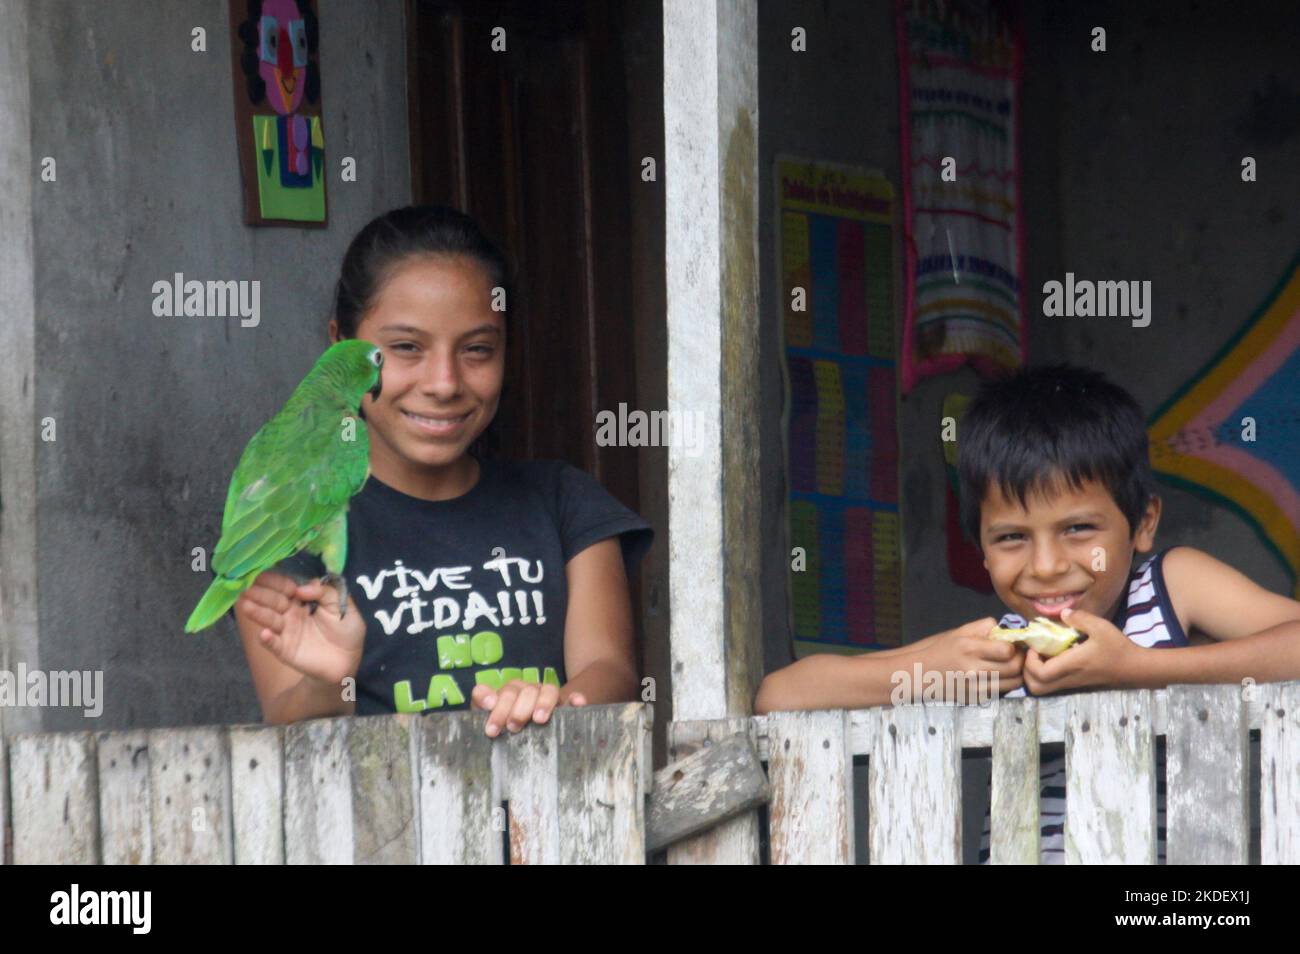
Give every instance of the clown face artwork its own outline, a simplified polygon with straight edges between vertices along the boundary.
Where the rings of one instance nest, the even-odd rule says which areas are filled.
[[[312,0],[231,0],[232,35],[235,39],[235,55],[244,82],[236,82],[236,115],[244,173],[246,222],[325,225],[324,149],[320,113],[320,79],[318,62],[319,24]]]

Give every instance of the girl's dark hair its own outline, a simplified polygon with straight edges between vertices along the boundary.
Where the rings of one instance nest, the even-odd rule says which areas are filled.
[[[1061,480],[1076,490],[1088,479],[1103,483],[1128,522],[1132,537],[1155,490],[1148,454],[1148,440],[1143,414],[1134,397],[1096,371],[1063,364],[1042,367],[1024,368],[984,385],[961,419],[958,437],[961,517],[964,528],[979,543],[981,504],[991,485],[996,484],[1004,496],[1026,507],[1029,494],[1053,490]]]
[[[353,238],[345,254],[336,287],[334,313],[340,338],[353,338],[364,316],[374,304],[383,286],[397,268],[411,259],[430,255],[467,256],[483,267],[491,288],[504,289],[506,340],[510,338],[510,318],[514,303],[513,272],[507,257],[482,231],[474,220],[456,209],[435,205],[399,207],[373,219]],[[499,450],[498,411],[491,423],[468,450],[475,456],[494,456]],[[503,385],[502,399],[510,387],[507,380]]]

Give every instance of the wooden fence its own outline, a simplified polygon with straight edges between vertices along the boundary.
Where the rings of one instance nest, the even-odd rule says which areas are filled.
[[[769,816],[771,860],[775,863],[852,862],[854,845],[850,756],[869,758],[868,860],[873,863],[961,863],[961,750],[992,750],[991,860],[997,863],[1038,863],[1038,760],[1040,743],[1064,742],[1067,762],[1066,863],[1156,863],[1156,736],[1166,737],[1167,864],[1247,863],[1249,848],[1249,733],[1258,729],[1261,755],[1260,804],[1262,863],[1300,863],[1300,682],[1255,686],[1174,686],[1164,690],[1090,692],[1067,696],[1003,701],[990,707],[909,706],[850,712],[777,713],[757,729],[772,788]]]
[[[492,741],[482,733],[483,714],[404,715],[318,720],[285,727],[255,726],[17,735],[0,749],[0,816],[12,824],[10,860],[18,863],[157,862],[245,863],[643,863],[647,848],[669,843],[669,863],[760,860],[758,803],[765,802],[772,863],[960,863],[962,856],[962,750],[992,750],[992,855],[996,862],[1037,862],[1039,744],[1063,741],[1067,759],[1066,851],[1069,862],[1154,863],[1156,859],[1156,737],[1166,737],[1167,861],[1173,863],[1246,863],[1249,853],[1249,735],[1260,733],[1260,858],[1265,863],[1300,863],[1300,682],[1258,686],[1178,686],[1159,691],[1102,692],[1003,702],[988,707],[906,706],[869,710],[792,713],[670,725],[671,765],[650,773],[650,707],[637,704],[556,710],[550,724]],[[866,757],[869,780],[867,859],[854,858],[853,757]]]
[[[649,709],[637,704],[555,710],[549,724],[492,741],[483,733],[483,713],[377,716],[313,720],[288,726],[248,726],[17,735],[8,740],[9,805],[6,811],[0,784],[0,817],[11,819],[14,863],[504,863],[644,862],[644,796],[650,780]]]

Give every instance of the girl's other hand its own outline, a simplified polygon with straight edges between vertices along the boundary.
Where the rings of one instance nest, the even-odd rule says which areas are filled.
[[[499,736],[502,727],[515,734],[530,722],[545,724],[557,705],[586,706],[586,698],[577,691],[562,700],[560,688],[548,683],[539,685],[515,678],[497,690],[485,684],[476,685],[471,696],[472,709],[490,712],[485,728],[486,734],[491,737]]]
[[[240,611],[261,628],[258,636],[260,643],[280,661],[307,676],[337,687],[345,678],[355,677],[360,663],[365,634],[365,622],[353,599],[349,596],[346,614],[340,620],[338,594],[334,587],[322,585],[319,579],[298,585],[290,576],[269,571],[261,574],[239,599]],[[311,603],[318,604],[313,613]]]

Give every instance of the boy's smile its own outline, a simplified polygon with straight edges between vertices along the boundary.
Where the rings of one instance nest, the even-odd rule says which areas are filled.
[[[1027,496],[1027,509],[1012,497],[1009,501],[993,483],[981,504],[980,543],[995,592],[1008,609],[1030,620],[1038,615],[1057,619],[1065,608],[1080,609],[1110,620],[1124,594],[1134,552],[1148,552],[1152,548],[1160,511],[1159,497],[1153,497],[1135,536],[1104,483],[1087,479],[1078,490],[1061,480]]]

